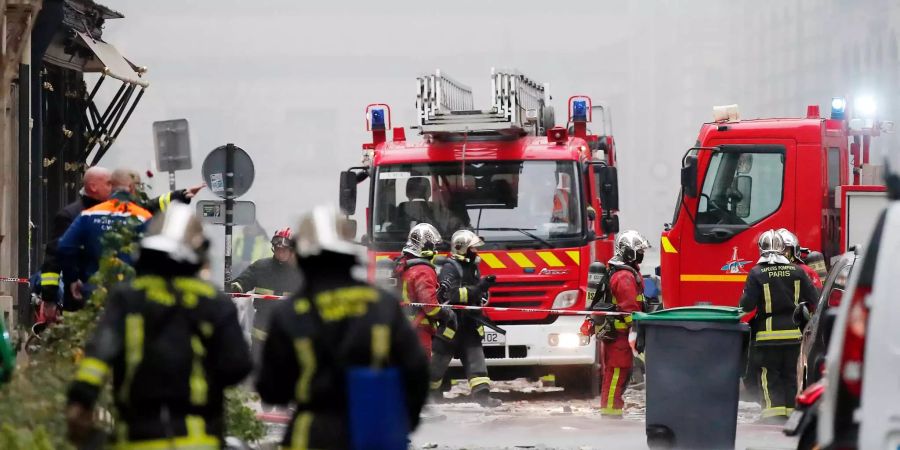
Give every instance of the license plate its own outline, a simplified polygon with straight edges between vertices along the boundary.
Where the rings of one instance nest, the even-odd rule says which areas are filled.
[[[485,346],[500,346],[505,345],[506,341],[506,337],[502,334],[495,331],[485,330],[484,335],[482,339],[482,344]]]
[[[795,410],[791,414],[786,422],[785,422],[783,430],[784,430],[785,434],[792,435],[796,434],[798,428],[803,417],[804,413],[803,411]]]

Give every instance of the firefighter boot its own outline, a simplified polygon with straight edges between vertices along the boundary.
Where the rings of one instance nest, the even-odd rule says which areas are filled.
[[[480,406],[488,408],[494,408],[498,407],[502,405],[502,401],[496,398],[490,396],[490,392],[489,389],[478,389],[472,392],[472,396],[474,399]]]

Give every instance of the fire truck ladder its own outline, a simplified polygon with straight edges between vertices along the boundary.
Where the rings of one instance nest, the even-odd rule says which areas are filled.
[[[547,85],[538,83],[517,72],[496,71],[492,69],[491,80],[492,107],[486,111],[473,109],[472,89],[457,82],[438,71],[417,78],[418,89],[416,104],[418,115],[418,124],[423,134],[436,134],[474,132],[502,132],[518,134],[526,134],[530,130],[536,133],[540,127],[543,109],[549,102],[549,89]]]

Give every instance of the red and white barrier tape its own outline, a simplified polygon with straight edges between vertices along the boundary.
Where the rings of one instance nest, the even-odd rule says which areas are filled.
[[[0,277],[0,282],[7,282],[25,284],[29,284],[30,280],[26,278],[4,277]]]
[[[463,305],[440,305],[444,308],[449,308],[457,310],[481,310],[487,312],[514,312],[537,313],[544,313],[562,315],[576,315],[580,316],[584,315],[601,316],[621,316],[630,315],[630,313],[622,312],[589,311],[567,310],[545,309],[510,307],[477,306]],[[233,293],[228,295],[241,298],[257,298],[267,300],[274,300],[286,298],[287,297],[272,295],[250,294]],[[436,305],[417,303],[410,303],[408,306],[427,307]]]

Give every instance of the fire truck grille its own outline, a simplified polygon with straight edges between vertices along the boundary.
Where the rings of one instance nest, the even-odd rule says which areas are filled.
[[[532,291],[505,291],[491,292],[491,298],[522,297],[535,297],[544,296],[546,293],[546,291],[541,291],[536,290]]]
[[[518,307],[523,308],[532,307],[536,308],[542,305],[542,301],[491,301],[489,306],[498,307]]]
[[[506,357],[505,347],[501,346],[484,346],[485,359],[501,359]],[[527,356],[527,346],[523,345],[513,345],[508,347],[509,349],[509,357],[517,359],[526,358]]]

